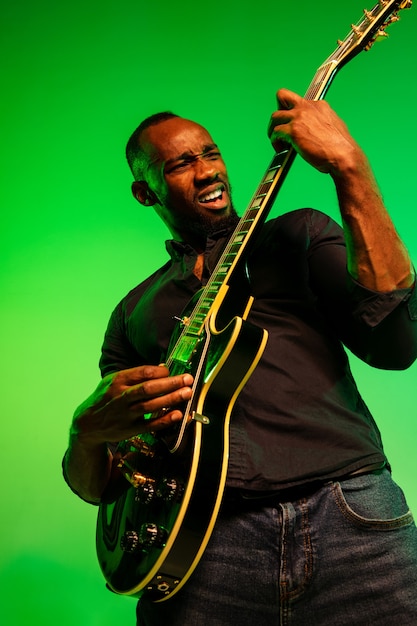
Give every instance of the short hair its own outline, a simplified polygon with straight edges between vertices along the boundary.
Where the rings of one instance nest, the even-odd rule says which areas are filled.
[[[135,180],[141,180],[143,177],[144,171],[146,164],[146,157],[140,142],[140,138],[143,131],[152,126],[172,118],[179,117],[178,115],[168,111],[156,113],[144,119],[131,135],[126,146],[126,157]]]

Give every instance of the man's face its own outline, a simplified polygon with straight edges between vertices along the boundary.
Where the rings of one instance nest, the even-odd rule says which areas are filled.
[[[148,156],[148,165],[145,176],[150,189],[157,201],[154,207],[175,238],[187,241],[193,245],[203,245],[207,234],[222,227],[236,222],[237,216],[232,206],[230,186],[225,164],[215,143],[207,131],[201,126],[189,120],[181,118],[171,118],[148,128],[142,133],[141,144]]]

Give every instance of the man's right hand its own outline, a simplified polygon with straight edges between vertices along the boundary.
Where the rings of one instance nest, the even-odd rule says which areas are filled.
[[[112,475],[113,457],[107,446],[107,442],[118,442],[142,433],[163,429],[182,419],[181,405],[192,396],[193,377],[188,374],[169,376],[169,371],[164,365],[158,366],[141,366],[125,370],[106,376],[99,384],[95,392],[80,405],[75,412],[71,428],[69,446],[64,458],[64,468],[67,481],[75,492],[89,502],[99,503],[103,492],[107,488]],[[144,417],[148,414],[156,414],[150,420]]]
[[[193,379],[190,374],[170,376],[167,368],[163,365],[155,366],[145,365],[117,372],[102,379],[97,388],[75,411],[71,430],[71,434],[88,446],[93,446],[108,442],[114,442],[127,439],[141,433],[163,429],[182,419],[180,406],[191,397]],[[144,415],[156,414],[156,418],[146,419]]]

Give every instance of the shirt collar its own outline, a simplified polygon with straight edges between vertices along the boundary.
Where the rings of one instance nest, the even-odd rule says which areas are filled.
[[[174,240],[166,240],[165,245],[168,253],[173,260],[179,260],[185,256],[196,256],[197,254],[193,247],[186,242]],[[213,233],[207,238],[206,247],[206,252],[210,251],[217,242],[221,239],[227,239],[232,233],[235,227],[230,227],[226,228],[223,228]]]

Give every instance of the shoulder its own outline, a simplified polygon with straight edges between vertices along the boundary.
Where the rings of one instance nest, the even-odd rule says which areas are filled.
[[[293,230],[297,230],[301,228],[305,228],[312,233],[317,233],[329,227],[341,230],[341,227],[337,224],[333,218],[319,210],[314,208],[307,207],[290,211],[268,221],[265,225],[267,228],[276,229],[280,229],[289,231]]]
[[[139,300],[140,300],[150,287],[160,280],[163,275],[168,271],[171,266],[171,260],[154,272],[128,292],[117,305],[115,310],[116,310],[128,317],[131,314]]]
[[[266,222],[263,226],[258,240],[260,244],[274,241],[275,242],[286,243],[303,247],[308,249],[313,243],[324,242],[344,243],[343,228],[328,215],[316,209],[310,208],[301,208],[283,214]]]
[[[114,308],[111,313],[106,332],[106,334],[112,333],[125,334],[128,322],[139,301],[143,298],[144,294],[166,273],[171,265],[171,261],[168,261],[167,263],[147,277],[127,293],[117,304]]]

